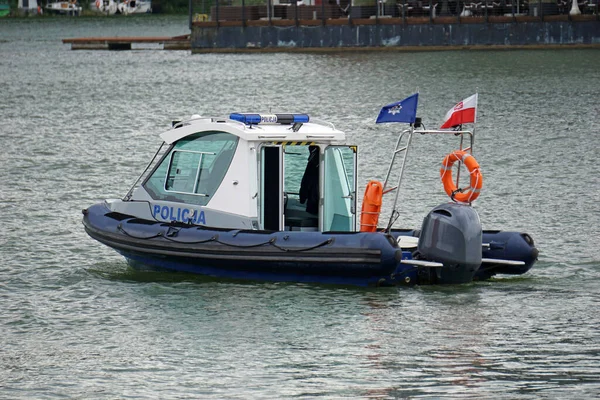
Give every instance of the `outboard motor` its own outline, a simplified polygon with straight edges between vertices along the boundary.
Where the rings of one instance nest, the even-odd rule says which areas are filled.
[[[423,268],[419,270],[418,281],[423,284],[444,283],[462,283],[471,282],[482,261],[482,228],[478,214],[471,206],[457,203],[444,203],[431,210],[424,220],[417,247],[418,251],[417,258],[442,263],[444,267],[432,268]]]

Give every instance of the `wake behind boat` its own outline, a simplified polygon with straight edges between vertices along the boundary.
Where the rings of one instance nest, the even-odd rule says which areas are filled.
[[[85,231],[93,238],[121,253],[132,266],[195,273],[216,277],[270,281],[311,282],[359,285],[361,286],[466,283],[476,279],[486,279],[496,274],[523,274],[533,266],[538,253],[530,236],[519,232],[482,231],[478,213],[469,205],[478,196],[482,183],[479,167],[472,155],[472,132],[460,130],[425,131],[411,113],[410,127],[399,135],[385,182],[372,181],[367,185],[359,221],[357,217],[357,147],[346,143],[346,134],[328,123],[312,120],[307,114],[261,114],[233,113],[227,118],[208,118],[197,116],[173,124],[172,128],[160,135],[163,143],[145,170],[123,199],[112,199],[83,210]],[[399,213],[396,208],[408,152],[415,133],[422,135],[457,135],[461,146],[446,157],[441,171],[444,184],[453,201],[438,205],[426,216],[420,229],[392,229]],[[465,163],[470,170],[470,187],[461,190],[452,178],[452,167]],[[378,226],[383,194],[395,197],[390,220],[384,228]],[[400,101],[383,109],[394,119],[404,117]],[[401,168],[395,187],[390,181],[391,172]],[[465,137],[470,144],[463,148]]]

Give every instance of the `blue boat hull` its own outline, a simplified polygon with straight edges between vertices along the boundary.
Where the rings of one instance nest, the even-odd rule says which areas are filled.
[[[402,259],[412,259],[412,252],[400,250],[396,239],[399,234],[416,234],[416,231],[395,232],[391,234],[358,232],[310,232],[286,231],[282,232],[209,228],[175,222],[169,223],[140,219],[133,216],[112,212],[103,204],[97,204],[85,210],[83,221],[86,231],[90,236],[120,253],[134,266],[142,265],[146,268],[180,271],[215,277],[265,281],[310,282],[362,286],[465,283],[477,278],[477,267],[456,265],[433,268],[400,263]]]

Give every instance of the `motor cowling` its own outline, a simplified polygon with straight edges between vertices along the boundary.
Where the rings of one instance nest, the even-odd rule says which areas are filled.
[[[444,267],[436,273],[437,279],[449,284],[456,279],[457,283],[467,281],[469,275],[474,275],[481,264],[482,258],[482,229],[479,214],[469,205],[453,203],[445,203],[433,208],[424,219],[417,247],[419,258],[443,263]]]

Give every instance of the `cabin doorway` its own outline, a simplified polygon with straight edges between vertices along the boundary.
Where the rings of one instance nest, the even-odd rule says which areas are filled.
[[[260,209],[261,213],[262,229],[267,230],[279,231],[283,229],[284,204],[283,197],[283,165],[282,148],[279,146],[263,147],[261,151],[261,195],[260,199],[261,205]]]
[[[285,143],[263,146],[261,150],[261,182],[260,211],[263,230],[318,231],[320,227],[319,218],[322,203],[321,188],[321,156],[319,147],[309,143]]]
[[[318,231],[320,227],[319,222],[320,218],[321,192],[321,150],[319,146],[306,142],[294,143],[284,145],[284,205],[285,209],[284,224],[284,229],[292,231]]]
[[[324,148],[312,143],[293,143],[261,147],[261,219],[264,230],[309,231],[328,231],[351,232],[355,230],[356,224],[356,146],[328,146]]]

